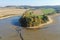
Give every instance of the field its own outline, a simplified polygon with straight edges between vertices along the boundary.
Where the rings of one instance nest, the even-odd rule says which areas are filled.
[[[0,8],[0,18],[3,17],[14,15],[22,15],[26,10],[27,9],[22,9],[10,8]]]

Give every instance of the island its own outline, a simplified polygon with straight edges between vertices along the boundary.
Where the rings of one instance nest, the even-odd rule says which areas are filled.
[[[42,28],[42,26],[48,24],[52,22],[51,18],[44,14],[34,13],[33,11],[29,10],[27,11],[23,14],[19,20],[19,24],[20,23],[22,27],[29,28]]]

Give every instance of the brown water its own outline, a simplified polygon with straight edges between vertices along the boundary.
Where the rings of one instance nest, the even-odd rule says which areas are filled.
[[[45,28],[39,29],[33,29],[35,30],[30,29],[32,30],[23,28],[20,27],[20,28],[19,27],[19,25],[18,21],[19,17],[17,16],[15,17],[8,18],[6,19],[0,20],[0,33],[1,39],[0,40],[21,40],[21,36],[23,39],[24,40],[60,40],[60,16],[53,17],[53,18],[55,21],[54,22],[50,24],[45,26]],[[17,30],[14,29],[14,27],[18,27],[17,28],[18,29],[19,28],[20,29],[20,32],[21,34],[20,36],[18,32],[19,32],[19,30]]]

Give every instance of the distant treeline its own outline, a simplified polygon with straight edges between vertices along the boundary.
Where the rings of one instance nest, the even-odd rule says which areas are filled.
[[[6,6],[6,8],[12,7],[16,8],[20,9],[18,8],[23,9],[29,9],[27,8],[34,9],[39,9],[43,8],[48,9],[46,8],[51,8],[55,9],[57,13],[60,13],[60,5],[54,6],[30,6],[25,5],[21,6]]]

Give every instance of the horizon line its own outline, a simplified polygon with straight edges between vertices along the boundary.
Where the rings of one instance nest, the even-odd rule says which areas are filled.
[[[8,5],[4,6],[0,6],[1,7],[12,6],[60,6],[60,5]]]

